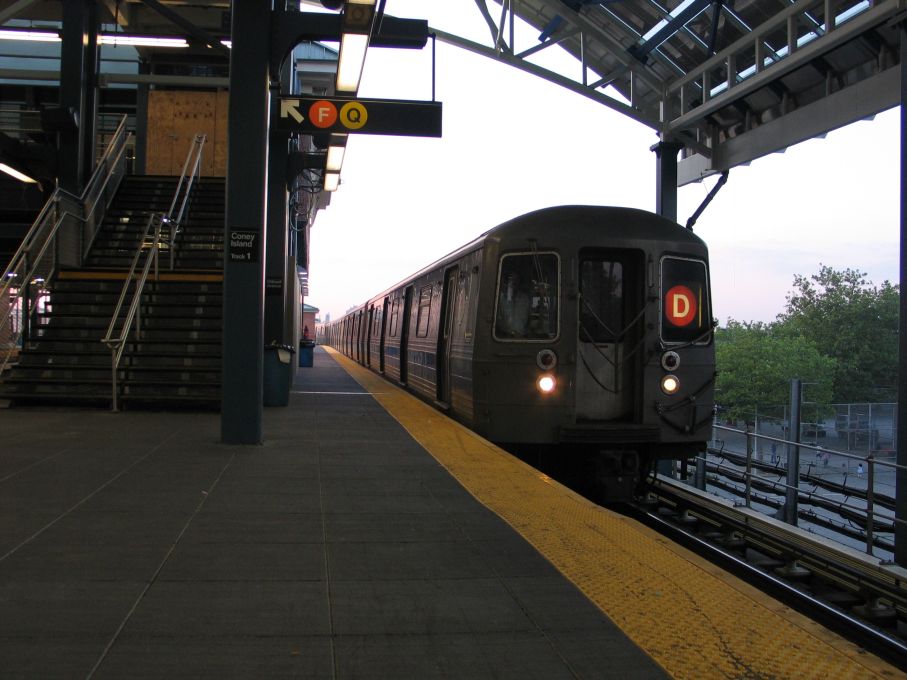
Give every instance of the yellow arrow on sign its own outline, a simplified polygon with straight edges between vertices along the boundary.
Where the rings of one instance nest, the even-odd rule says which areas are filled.
[[[299,104],[299,100],[287,99],[282,99],[280,107],[280,117],[283,118],[291,117],[298,123],[303,123],[304,118],[298,109]]]

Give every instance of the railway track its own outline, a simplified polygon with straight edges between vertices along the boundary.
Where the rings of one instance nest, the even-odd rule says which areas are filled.
[[[907,571],[774,519],[667,478],[660,477],[653,482],[647,500],[628,507],[629,514],[799,611],[877,655],[901,667],[907,658]]]

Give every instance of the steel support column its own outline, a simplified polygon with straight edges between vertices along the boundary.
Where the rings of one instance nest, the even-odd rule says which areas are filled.
[[[675,141],[663,140],[650,148],[656,153],[656,213],[677,222],[677,190],[678,168],[677,156],[683,145]]]
[[[677,156],[683,145],[677,142],[663,140],[650,148],[656,155],[656,213],[677,222],[677,183],[678,171]],[[673,463],[669,460],[659,460],[656,465],[657,472],[666,475],[671,475],[673,470]],[[706,456],[704,450],[701,455]]]
[[[290,289],[286,276],[288,245],[288,195],[286,185],[286,176],[288,156],[288,133],[271,129],[269,135],[268,172],[267,244],[265,282],[264,330],[265,346],[272,343],[283,344],[288,342],[285,314],[286,298]],[[280,76],[281,92],[290,92],[290,59],[283,64]],[[272,97],[272,107],[279,107],[279,97]]]
[[[782,519],[793,527],[798,525],[799,464],[800,456],[800,449],[798,445],[800,441],[802,389],[802,382],[799,378],[791,379],[790,405],[788,427],[788,441],[793,443],[787,444],[787,468],[785,502]]]
[[[223,367],[221,425],[221,439],[224,444],[257,444],[262,442],[263,378],[263,317],[265,240],[268,128],[270,98],[268,73],[271,27],[271,2],[267,0],[233,0],[232,13],[227,179],[227,205],[225,235],[223,342]]]
[[[94,0],[72,0],[63,3],[60,85],[60,107],[65,111],[70,109],[78,115],[78,125],[64,127],[60,132],[59,167],[58,174],[60,187],[78,195],[82,191],[93,166],[93,137],[96,102],[95,94],[98,64],[97,51],[97,6]]]
[[[897,426],[897,462],[901,467],[896,474],[896,495],[895,514],[898,521],[895,528],[895,562],[902,567],[907,567],[907,488],[907,472],[904,468],[907,464],[907,296],[904,291],[904,285],[907,280],[907,65],[907,23],[901,23],[900,28],[900,78],[901,112],[900,151],[901,155],[900,174],[900,277],[901,286],[899,328],[899,360]]]

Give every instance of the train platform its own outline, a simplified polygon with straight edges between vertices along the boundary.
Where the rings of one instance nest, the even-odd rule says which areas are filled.
[[[287,408],[266,408],[263,446],[220,445],[218,414],[31,409],[0,411],[0,678],[539,678],[891,678],[907,676],[630,519],[597,507],[343,357],[317,347],[314,367],[300,370]]]

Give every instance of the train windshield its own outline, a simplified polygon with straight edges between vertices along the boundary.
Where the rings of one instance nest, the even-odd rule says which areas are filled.
[[[661,298],[661,336],[666,343],[709,343],[712,325],[706,264],[702,261],[677,257],[664,257],[661,264],[662,293]]]
[[[498,281],[497,304],[495,318],[494,337],[499,340],[522,341],[544,341],[556,338],[558,333],[558,295],[559,265],[557,255],[553,253],[536,253],[505,254],[501,259]]]

